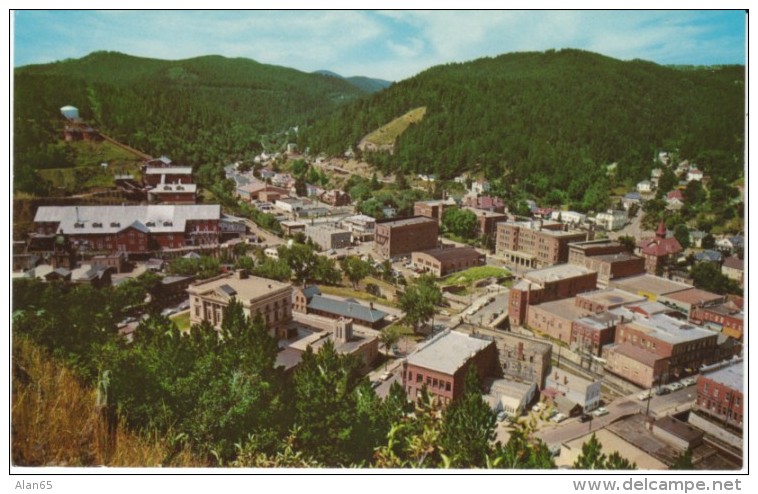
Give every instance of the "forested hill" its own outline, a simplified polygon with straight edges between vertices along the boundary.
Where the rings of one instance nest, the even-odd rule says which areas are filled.
[[[718,173],[734,179],[742,172],[744,137],[744,66],[733,66],[683,71],[640,60],[625,62],[579,50],[550,51],[542,53],[517,53],[434,67],[371,96],[351,103],[301,133],[301,140],[315,151],[341,153],[371,131],[413,108],[427,107],[425,119],[409,128],[398,140],[393,157],[386,154],[370,156],[370,160],[384,169],[439,173],[445,178],[478,165],[491,177],[502,177],[507,170],[514,180],[527,180],[562,189],[582,179],[589,184],[606,169],[602,165],[617,162],[619,178],[631,181],[647,177],[656,149],[679,150],[679,156],[697,160],[707,173]]]
[[[366,77],[362,76],[344,77],[334,72],[327,70],[320,70],[313,73],[344,79],[360,89],[368,93],[373,93],[389,87],[393,82],[381,79],[379,79]]]
[[[16,166],[43,164],[54,168],[57,157],[47,149],[61,136],[62,124],[59,108],[65,105],[75,105],[84,119],[118,140],[154,155],[166,154],[176,161],[196,165],[230,158],[237,159],[259,147],[260,135],[281,131],[324,115],[339,105],[367,94],[343,79],[301,72],[293,69],[263,64],[247,59],[211,56],[175,61],[142,58],[111,52],[96,52],[80,59],[16,68],[14,75],[14,136],[16,147]]]

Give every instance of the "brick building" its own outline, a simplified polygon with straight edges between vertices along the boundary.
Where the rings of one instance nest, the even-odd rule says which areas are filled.
[[[484,382],[486,377],[500,375],[496,347],[494,341],[449,330],[445,330],[417,347],[403,363],[403,385],[409,399],[415,401],[424,385],[430,394],[436,397],[445,405],[463,394],[466,374],[472,365],[476,369],[480,382]]]
[[[667,238],[667,231],[663,222],[661,222],[657,230],[654,238],[644,239],[637,245],[640,253],[645,260],[645,270],[651,274],[661,274],[665,267],[675,262],[678,256],[683,250],[681,246],[674,236]]]
[[[455,201],[451,198],[449,199],[422,201],[418,201],[414,203],[414,216],[421,216],[434,219],[440,224],[442,221],[445,209],[456,205]]]
[[[525,274],[522,280],[512,287],[510,291],[508,312],[511,324],[520,325],[526,322],[528,307],[542,303],[573,297],[580,293],[595,290],[597,286],[597,273],[580,266],[566,264],[529,272]]]
[[[589,315],[586,310],[576,306],[574,298],[568,298],[529,306],[527,314],[527,325],[532,329],[555,340],[568,344],[571,342],[572,330],[573,322],[583,316]]]
[[[152,203],[175,204],[196,204],[197,185],[192,183],[184,184],[180,183],[174,184],[165,183],[167,184],[160,184],[148,190],[148,201]]]
[[[460,271],[477,266],[484,266],[487,257],[471,247],[453,247],[451,248],[439,248],[418,252],[412,252],[412,262],[418,268],[439,278],[455,272]]]
[[[45,206],[38,208],[34,221],[35,234],[43,236],[62,232],[70,241],[78,244],[80,248],[92,251],[139,253],[190,246],[214,245],[219,243],[221,214],[219,205],[148,205],[146,206],[63,206],[49,207]]]
[[[744,419],[744,372],[743,361],[735,363],[712,370],[703,372],[698,378],[697,385],[697,397],[693,408],[696,412],[704,414],[742,430]]]
[[[334,207],[338,207],[350,205],[352,202],[350,195],[347,193],[338,189],[334,189],[325,192],[320,195],[320,200]]]
[[[607,361],[606,370],[648,389],[655,384],[665,384],[696,372],[700,366],[713,363],[718,356],[717,347],[717,334],[706,329],[664,314],[658,314],[648,317],[636,314],[632,320],[617,324],[615,344],[610,346],[604,354]]]
[[[539,389],[544,389],[545,381],[551,366],[552,348],[551,344],[541,340],[508,332],[500,335],[495,339],[503,375],[512,380],[527,383],[536,383]]]
[[[615,341],[616,327],[621,317],[610,312],[602,312],[597,314],[581,317],[572,322],[571,330],[570,347],[575,351],[589,355],[600,357],[604,346],[611,344]]]
[[[569,253],[569,243],[586,241],[589,233],[576,230],[565,230],[564,225],[558,222],[540,220],[542,221],[509,221],[497,223],[496,234],[496,255],[503,257],[509,264],[531,268],[539,268],[567,262]]]
[[[689,285],[650,274],[642,274],[640,275],[611,280],[609,284],[610,288],[617,288],[632,294],[643,296],[649,300],[654,302],[660,297],[668,295],[693,288]]]
[[[146,167],[142,172],[143,184],[146,186],[155,187],[162,184],[192,184],[193,180],[192,167]]]
[[[645,262],[643,258],[631,255],[626,251],[624,246],[613,240],[602,239],[583,242],[570,243],[569,248],[569,255],[568,262],[577,265],[581,265],[598,272],[598,284],[606,287],[611,280],[645,273]]]
[[[222,326],[223,311],[234,298],[241,303],[246,316],[252,318],[259,314],[263,317],[265,323],[273,335],[280,339],[288,337],[288,325],[292,320],[292,286],[288,283],[283,283],[264,278],[249,276],[242,269],[232,273],[228,273],[192,284],[187,290],[190,303],[190,324],[197,324],[206,320],[218,329]]]
[[[725,335],[740,341],[742,341],[744,336],[744,313],[740,297],[738,301],[730,300],[721,304],[693,308],[690,317],[693,322],[704,325],[709,328],[720,331]]]
[[[576,305],[583,308],[592,313],[598,313],[607,311],[627,305],[641,303],[647,300],[645,297],[637,295],[617,289],[611,288],[581,293],[577,295],[575,299]]]
[[[463,198],[463,205],[471,208],[497,213],[505,213],[506,207],[503,199],[498,197],[486,196],[487,195],[482,196],[475,194],[466,194]]]
[[[404,219],[377,221],[375,229],[375,252],[385,259],[410,254],[411,252],[429,250],[436,248],[438,244],[439,225],[434,219],[416,216]]]
[[[495,238],[497,229],[497,224],[507,220],[508,216],[503,213],[467,207],[463,209],[470,211],[476,215],[478,226],[478,236]]]
[[[688,319],[692,319],[693,312],[696,308],[706,306],[717,305],[726,302],[726,296],[716,294],[703,290],[694,288],[680,291],[658,297],[658,301],[675,309],[687,315]]]

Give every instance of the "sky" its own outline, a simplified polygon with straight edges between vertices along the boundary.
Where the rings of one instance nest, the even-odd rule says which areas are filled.
[[[117,51],[137,56],[175,60],[210,54],[249,58],[260,62],[290,67],[307,72],[324,69],[346,76],[360,75],[396,81],[412,76],[434,65],[465,61],[517,51],[542,51],[548,49],[579,48],[624,60],[639,58],[662,64],[745,64],[746,16],[743,10],[725,11],[332,11],[67,11],[14,11],[13,66],[20,66],[81,57],[98,50]]]

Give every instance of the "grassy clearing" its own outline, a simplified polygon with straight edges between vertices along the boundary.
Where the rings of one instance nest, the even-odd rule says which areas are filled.
[[[108,433],[108,426],[102,413],[95,406],[96,390],[84,386],[72,372],[57,363],[45,352],[24,338],[13,338],[12,423],[11,437],[12,463],[17,466],[69,466],[73,467],[94,466],[136,467],[173,466],[208,466],[185,450],[178,451],[169,445],[168,436],[136,435],[126,430],[120,421]]]
[[[507,276],[511,274],[507,269],[491,266],[478,266],[451,275],[440,282],[441,285],[445,286],[459,284],[463,284],[467,285],[480,280],[491,277],[500,277]]]
[[[422,120],[426,112],[426,107],[420,107],[410,111],[379,128],[367,135],[363,140],[366,142],[370,142],[378,146],[385,146],[392,145],[401,134],[412,124]]]

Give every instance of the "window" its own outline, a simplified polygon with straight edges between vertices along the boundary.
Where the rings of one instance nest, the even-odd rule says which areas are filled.
[[[413,376],[411,371],[408,371],[407,374],[407,378],[410,382],[411,381]]]
[[[434,378],[432,381],[432,387],[436,388],[440,386],[439,385],[438,379]]]
[[[416,381],[417,383],[421,383],[423,380],[423,375],[419,373],[416,376]]]
[[[451,382],[447,381],[445,383],[445,390],[447,391],[451,391]]]

